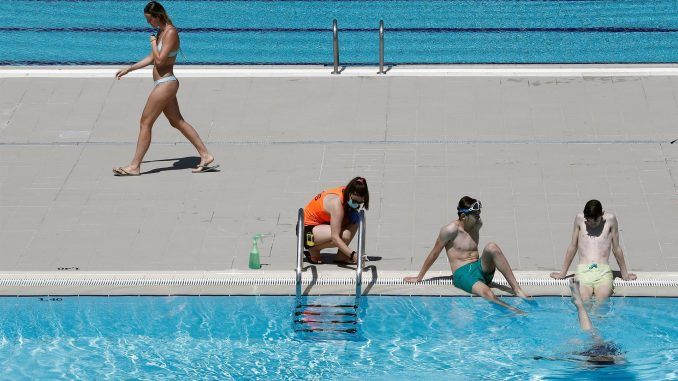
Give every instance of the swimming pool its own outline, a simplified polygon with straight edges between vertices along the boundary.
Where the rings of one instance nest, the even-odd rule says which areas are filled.
[[[378,60],[378,21],[385,21],[385,60],[387,64],[468,63],[678,63],[678,2],[671,0],[646,1],[642,0],[486,0],[234,0],[224,1],[178,0],[165,2],[168,12],[182,32],[182,50],[178,63],[183,64],[332,64],[332,20],[337,19],[340,27],[341,62],[345,64],[376,64]],[[46,1],[24,0],[0,1],[0,65],[126,64],[147,55],[149,27],[141,13],[146,0],[58,0]]]
[[[678,366],[678,309],[674,298],[615,298],[592,316],[604,339],[614,342],[625,355],[626,364],[601,367],[576,361],[571,353],[587,349],[590,339],[579,331],[574,308],[567,298],[551,297],[536,298],[533,302],[509,301],[530,312],[527,316],[517,316],[477,298],[455,297],[363,297],[357,334],[327,335],[295,332],[293,322],[294,297],[251,296],[235,297],[5,297],[0,299],[0,360],[8,379],[324,379],[368,378],[373,379],[555,379],[676,379]],[[322,297],[338,303],[346,299],[340,297]]]

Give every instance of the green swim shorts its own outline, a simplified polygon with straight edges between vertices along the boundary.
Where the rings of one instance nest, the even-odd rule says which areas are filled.
[[[453,274],[453,285],[469,293],[472,293],[472,288],[475,283],[479,281],[487,285],[491,284],[494,274],[494,273],[489,274],[484,272],[481,266],[481,262],[479,259],[478,261],[469,263],[458,268]]]

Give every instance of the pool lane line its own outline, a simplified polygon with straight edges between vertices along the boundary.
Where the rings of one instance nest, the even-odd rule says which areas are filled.
[[[331,75],[331,67],[322,65],[267,65],[221,65],[205,66],[195,65],[175,66],[175,75],[180,78],[259,77],[285,78],[320,77],[336,78],[349,77],[378,77],[382,78],[397,77],[566,77],[576,78],[597,77],[636,77],[659,76],[678,76],[678,64],[534,64],[530,65],[518,64],[474,64],[444,65],[428,64],[414,65],[400,64],[391,67],[386,75],[377,74],[377,67],[373,65],[363,66],[346,66],[340,75]],[[55,66],[0,66],[0,78],[107,78],[113,81],[115,73],[120,69],[119,65]],[[129,74],[126,77],[150,78],[152,69],[144,68]]]

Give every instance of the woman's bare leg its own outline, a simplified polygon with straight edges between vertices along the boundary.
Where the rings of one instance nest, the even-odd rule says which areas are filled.
[[[320,251],[324,249],[336,247],[336,243],[332,242],[330,225],[316,225],[312,231],[314,238],[315,245],[311,248],[309,248],[309,252],[313,260],[317,260],[320,259]],[[346,245],[350,244],[357,230],[358,226],[357,224],[353,224],[342,228],[341,238]]]
[[[171,125],[182,133],[196,149],[201,159],[199,165],[208,165],[214,161],[214,157],[209,152],[195,129],[187,122],[186,122],[181,114],[176,96],[174,96],[167,104],[164,109],[163,112],[169,121]]]
[[[137,145],[134,156],[130,164],[125,167],[115,168],[114,172],[120,173],[120,169],[125,172],[131,174],[139,174],[141,163],[151,143],[152,129],[154,123],[169,101],[174,98],[178,89],[178,83],[163,83],[165,84],[156,85],[150,94],[141,116],[140,125],[140,130],[138,138]]]

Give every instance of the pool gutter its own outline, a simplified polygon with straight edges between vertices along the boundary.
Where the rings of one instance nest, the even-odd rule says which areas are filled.
[[[102,295],[106,296],[125,295],[295,295],[295,275],[293,271],[244,271],[193,271],[83,272],[0,272],[0,296],[29,296]],[[454,287],[449,272],[430,272],[424,282],[416,284],[405,283],[402,277],[415,275],[411,272],[389,271],[379,271],[369,266],[363,276],[363,294],[368,295],[419,295],[442,296],[469,296],[464,292]],[[636,281],[615,280],[615,296],[678,297],[678,273],[668,272],[640,272]],[[302,291],[309,295],[326,294],[351,295],[355,287],[355,280],[353,271],[323,271],[320,276],[314,267],[310,267],[302,276]],[[534,296],[569,296],[568,280],[556,280],[549,277],[548,272],[536,271],[516,271],[516,277],[525,291]],[[494,281],[501,287],[494,289],[499,295],[511,295],[499,288],[508,286],[505,279],[498,273]]]

